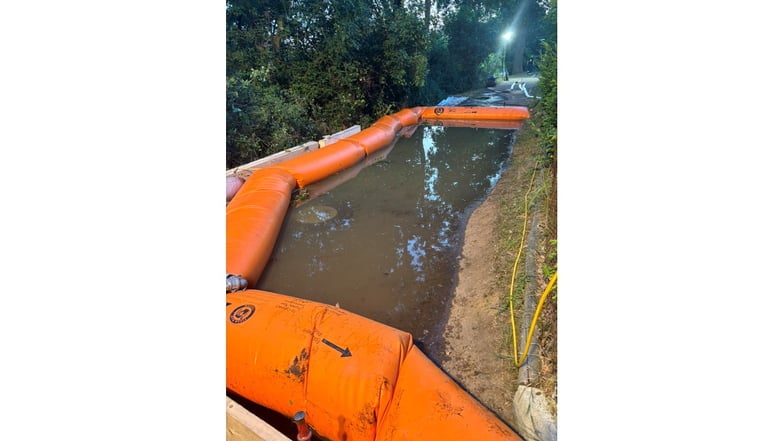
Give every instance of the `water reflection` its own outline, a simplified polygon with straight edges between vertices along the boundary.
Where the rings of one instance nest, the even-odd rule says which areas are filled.
[[[424,126],[409,138],[400,138],[385,159],[363,169],[354,177],[289,212],[272,256],[259,281],[257,288],[341,306],[348,310],[412,333],[429,355],[434,355],[455,281],[464,223],[468,214],[489,192],[500,175],[502,166],[509,157],[514,132],[488,129],[430,127]],[[309,217],[301,213],[321,206],[315,211],[330,215]]]

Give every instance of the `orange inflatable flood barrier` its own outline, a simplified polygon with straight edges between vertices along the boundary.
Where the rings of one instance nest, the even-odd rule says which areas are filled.
[[[412,335],[335,307],[259,290],[227,294],[227,388],[244,397],[289,417],[304,410],[308,422],[318,434],[331,440],[449,440],[472,439],[489,441],[521,439],[515,433],[447,376],[412,344]]]
[[[227,274],[241,275],[247,280],[255,282],[259,277],[270,256],[291,201],[291,194],[297,184],[293,176],[287,172],[273,167],[256,171],[248,178],[226,208],[226,236]]]
[[[369,128],[322,148],[269,167],[256,170],[245,181],[227,205],[226,230],[227,316],[227,389],[256,403],[289,417],[305,410],[307,423],[321,436],[334,441],[363,440],[404,441],[445,439],[522,440],[519,436],[459,386],[412,344],[412,335],[338,308],[290,296],[253,289],[228,292],[256,285],[272,252],[295,190],[325,180],[381,154],[400,136],[410,136],[417,125],[425,122],[440,125],[517,129],[530,114],[525,107],[416,107],[383,117]],[[243,281],[237,282],[228,283],[230,276]]]
[[[510,120],[519,121],[529,118],[530,114],[528,108],[516,106],[504,107],[453,107],[445,106],[443,107],[432,107],[424,108],[422,114],[422,119],[427,120],[447,120],[451,119],[472,120]]]

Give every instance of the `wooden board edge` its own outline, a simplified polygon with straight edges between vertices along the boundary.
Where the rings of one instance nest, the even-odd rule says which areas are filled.
[[[226,399],[226,437],[227,441],[292,441],[276,429],[246,409],[238,403],[227,396]]]

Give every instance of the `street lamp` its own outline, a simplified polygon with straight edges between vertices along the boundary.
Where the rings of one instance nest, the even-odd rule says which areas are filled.
[[[508,42],[509,42],[513,35],[512,31],[507,31],[502,35],[503,43],[503,72],[504,80],[508,82],[508,73],[506,67],[506,46]]]

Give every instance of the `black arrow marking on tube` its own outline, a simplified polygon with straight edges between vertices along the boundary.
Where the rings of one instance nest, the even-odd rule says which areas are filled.
[[[325,339],[322,339],[322,342],[339,352],[341,353],[341,357],[349,357],[352,355],[348,347],[344,349],[333,343]]]

